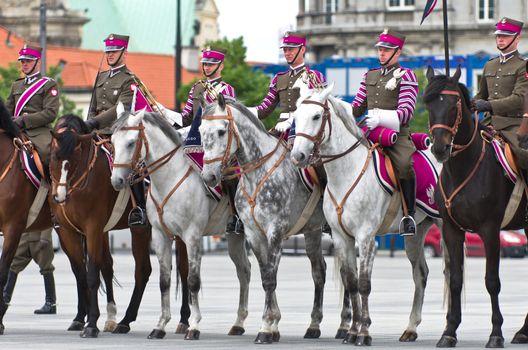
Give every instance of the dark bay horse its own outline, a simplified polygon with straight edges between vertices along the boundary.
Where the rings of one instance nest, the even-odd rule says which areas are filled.
[[[20,132],[12,121],[11,116],[0,99],[0,226],[0,230],[3,234],[4,239],[0,261],[0,334],[4,334],[3,318],[7,310],[7,306],[3,298],[3,291],[7,278],[8,271],[18,246],[22,233],[26,231],[40,231],[52,227],[50,210],[47,200],[36,219],[30,227],[26,228],[27,220],[30,208],[38,192],[23,173],[18,150],[14,145],[14,139],[20,136]]]
[[[124,318],[119,324],[115,324],[116,311],[112,287],[113,271],[108,241],[108,222],[119,194],[113,188],[110,182],[111,168],[106,156],[101,147],[102,141],[96,141],[93,135],[88,133],[85,123],[78,116],[68,115],[59,119],[53,133],[50,168],[52,180],[52,194],[51,207],[59,224],[59,235],[62,247],[68,256],[77,281],[78,303],[77,313],[69,330],[82,330],[81,337],[97,337],[99,331],[96,324],[99,317],[97,294],[100,283],[99,273],[102,274],[106,286],[108,319],[104,329],[116,333],[127,333],[130,329],[130,322],[136,320],[138,309],[151,271],[150,252],[151,228],[131,228],[132,236],[132,251],[135,262],[135,287]],[[130,200],[124,199],[126,207],[116,218],[112,229],[128,229],[127,216],[131,207]],[[186,264],[186,254],[179,255],[184,261],[182,265]],[[88,320],[85,326],[85,316]],[[188,303],[184,303],[188,310]]]
[[[491,299],[492,313],[492,330],[486,347],[498,348],[504,346],[504,338],[502,332],[503,317],[499,307],[499,294],[500,290],[499,267],[500,253],[499,234],[505,211],[514,187],[513,183],[505,177],[503,169],[496,160],[493,149],[480,135],[485,129],[471,113],[468,89],[458,82],[461,73],[459,67],[452,78],[441,75],[436,76],[430,66],[427,72],[428,85],[423,97],[426,106],[429,112],[429,123],[433,141],[432,151],[438,161],[444,164],[434,196],[444,223],[443,235],[450,259],[449,269],[450,279],[450,301],[446,319],[448,323],[436,347],[455,347],[457,342],[456,330],[461,322],[461,295],[463,280],[463,264],[465,231],[478,232],[484,243],[486,254],[486,266],[485,285]],[[525,219],[526,198],[523,198],[513,217],[504,229],[528,229],[528,224]],[[528,314],[522,327],[515,335],[511,343],[528,343]]]

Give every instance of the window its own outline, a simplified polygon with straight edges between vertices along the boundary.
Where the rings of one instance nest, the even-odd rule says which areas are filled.
[[[415,6],[415,0],[387,0],[387,6],[389,10],[413,9]]]
[[[334,21],[334,14],[338,11],[339,5],[339,0],[325,0],[325,7],[324,12],[326,13],[325,22],[327,24],[332,24]]]
[[[495,10],[495,0],[476,0],[477,2],[477,19],[480,21],[486,21],[491,20],[494,18]]]

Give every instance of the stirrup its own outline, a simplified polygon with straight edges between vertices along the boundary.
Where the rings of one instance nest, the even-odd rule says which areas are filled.
[[[143,227],[147,225],[147,220],[145,210],[138,206],[137,206],[130,211],[128,217],[128,225],[130,226],[139,227]]]
[[[407,215],[402,218],[399,224],[399,234],[402,236],[414,236],[416,233],[416,223],[413,217],[409,215]],[[409,224],[405,225],[404,223],[406,220],[410,220],[412,222]]]

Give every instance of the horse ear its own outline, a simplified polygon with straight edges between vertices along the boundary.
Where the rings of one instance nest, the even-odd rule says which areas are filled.
[[[454,81],[454,82],[458,83],[461,76],[461,68],[460,63],[457,67],[457,68],[452,78]]]
[[[116,112],[117,118],[118,118],[124,114],[125,112],[125,108],[122,102],[120,101],[119,101],[116,108]]]
[[[323,100],[326,100],[328,97],[332,92],[335,85],[335,82],[333,82],[330,84],[322,91],[321,96]]]
[[[225,98],[224,98],[223,94],[218,94],[217,98],[218,104],[219,107],[223,110],[225,110],[226,104]]]
[[[59,134],[54,131],[55,130],[50,130],[50,134],[51,134],[53,139],[59,139]]]
[[[435,75],[434,70],[430,65],[429,65],[427,69],[426,76],[427,80],[428,80],[429,83]]]

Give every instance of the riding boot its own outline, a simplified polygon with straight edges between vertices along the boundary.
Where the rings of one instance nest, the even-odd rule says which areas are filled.
[[[54,277],[53,272],[43,274],[45,291],[46,296],[45,297],[45,304],[39,309],[34,310],[34,314],[56,314],[56,295]]]
[[[401,220],[399,226],[400,235],[405,236],[414,236],[416,232],[416,223],[414,219],[415,212],[416,192],[416,184],[415,177],[408,179],[400,179],[401,188],[407,210],[407,214]]]
[[[230,180],[226,180],[222,182],[222,187],[224,190],[225,194],[227,194],[231,208],[231,214],[227,222],[226,229],[226,233],[244,233],[244,229],[242,221],[238,217],[235,205],[235,197],[238,184],[238,179],[234,179]]]
[[[522,176],[524,180],[524,185],[527,186],[528,186],[528,169],[524,169],[520,168],[521,172],[522,172]],[[528,202],[525,209],[525,222],[528,222]],[[526,188],[525,191],[526,193]]]
[[[128,217],[128,222],[129,226],[142,227],[146,226],[147,224],[146,205],[144,183],[141,181],[131,186],[132,192],[136,203],[136,207],[131,210]]]
[[[4,287],[3,294],[4,302],[8,305],[9,305],[13,292],[16,282],[18,274],[10,270],[9,270],[7,279],[6,284]]]

